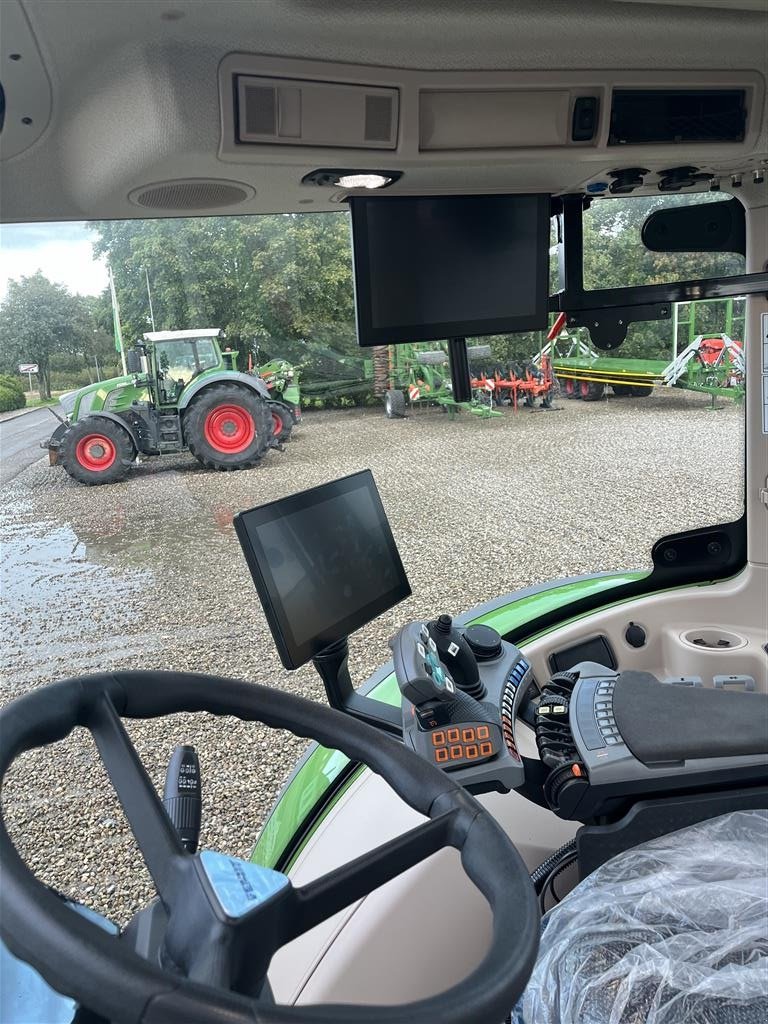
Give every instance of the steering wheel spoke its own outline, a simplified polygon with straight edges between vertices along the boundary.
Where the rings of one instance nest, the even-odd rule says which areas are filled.
[[[122,723],[108,694],[104,692],[95,706],[87,723],[100,755],[157,890],[164,903],[168,902],[172,894],[170,879],[179,858],[188,856],[163,806],[140,758]]]
[[[340,910],[355,902],[445,847],[456,845],[456,825],[461,812],[457,809],[442,813],[388,842],[307,884],[294,890],[293,894],[296,911],[290,922],[290,932],[285,941],[302,934]]]

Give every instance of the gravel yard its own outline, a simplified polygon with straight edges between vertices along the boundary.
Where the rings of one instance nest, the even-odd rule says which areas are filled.
[[[192,457],[149,460],[118,485],[86,489],[43,460],[30,466],[4,490],[0,512],[0,540],[3,546],[2,701],[57,678],[112,668],[183,669],[243,677],[320,699],[322,689],[311,666],[289,675],[281,666],[231,524],[235,512],[367,467],[373,469],[414,591],[413,597],[353,637],[350,666],[360,682],[388,657],[387,638],[408,619],[458,611],[514,589],[561,576],[648,566],[651,543],[665,533],[738,517],[742,503],[743,410],[729,402],[712,414],[707,397],[675,391],[640,399],[614,399],[590,404],[560,401],[558,411],[522,411],[491,422],[424,409],[402,421],[388,421],[376,410],[308,414],[284,454],[271,453],[258,468],[230,475],[203,470]],[[76,733],[63,744],[22,758],[4,788],[4,806],[17,846],[42,879],[122,922],[151,896],[151,884],[88,736]],[[167,761],[177,742],[193,742],[201,756],[204,788],[203,845],[247,857],[259,827],[303,747],[303,741],[250,724],[204,716],[178,716],[149,723],[129,723],[129,730],[153,780],[161,787]]]

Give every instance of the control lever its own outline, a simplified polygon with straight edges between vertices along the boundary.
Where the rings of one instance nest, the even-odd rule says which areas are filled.
[[[442,614],[436,619],[427,624],[428,632],[436,644],[438,657],[450,671],[457,687],[479,700],[486,696],[485,688],[480,679],[477,660],[470,645],[462,632],[454,626],[450,615]]]
[[[455,700],[456,688],[454,681],[441,664],[436,645],[425,624],[415,622],[403,627],[390,642],[397,681],[402,694],[416,707],[433,702],[449,702]]]
[[[165,808],[180,838],[182,844],[188,853],[196,853],[201,829],[201,777],[199,760],[193,745],[179,745],[175,749],[169,763],[165,783],[163,800]]]

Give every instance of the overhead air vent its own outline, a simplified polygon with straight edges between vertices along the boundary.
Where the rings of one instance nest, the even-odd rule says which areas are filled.
[[[271,144],[326,148],[395,149],[397,143],[398,89],[308,80],[258,77],[238,75],[235,79],[238,108],[237,127],[237,142],[241,144]]]
[[[704,142],[717,143],[738,143],[744,141],[747,121],[746,92],[742,89],[691,89],[687,90],[617,89],[613,92],[610,125],[609,146]]]
[[[242,183],[215,179],[190,179],[166,181],[144,186],[131,192],[128,197],[131,202],[146,209],[169,211],[200,211],[234,206],[246,201],[255,194],[251,187]]]

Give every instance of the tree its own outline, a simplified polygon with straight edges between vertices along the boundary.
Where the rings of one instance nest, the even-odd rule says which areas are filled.
[[[10,281],[6,298],[0,307],[0,366],[15,373],[20,362],[36,363],[39,368],[38,378],[40,397],[44,399],[50,398],[50,378],[51,360],[54,355],[85,351],[85,346],[92,343],[93,323],[87,300],[80,296],[74,296],[64,286],[53,283],[38,272],[32,276]]]

